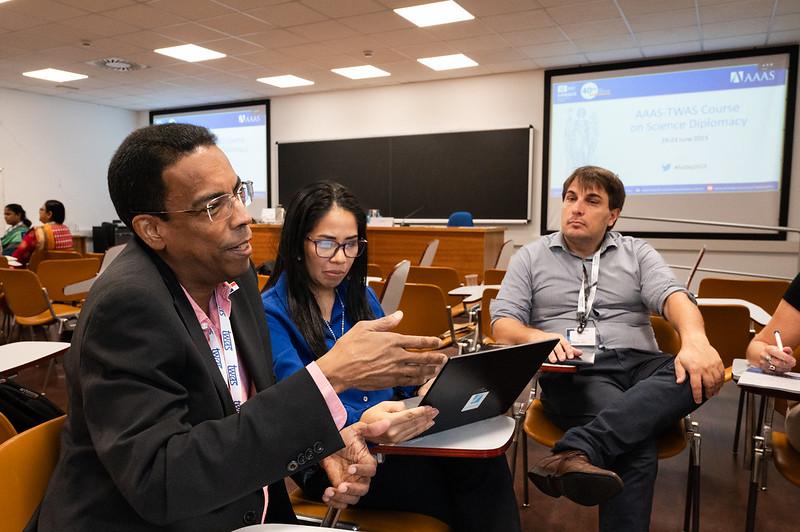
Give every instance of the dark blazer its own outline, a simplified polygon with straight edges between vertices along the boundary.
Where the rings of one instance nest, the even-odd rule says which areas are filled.
[[[263,486],[269,484],[268,522],[294,522],[294,517],[282,479],[344,446],[325,402],[307,370],[276,385],[272,369],[270,340],[253,270],[236,280],[240,289],[231,295],[231,317],[237,349],[257,392],[244,403],[238,415],[193,310],[171,269],[141,242],[134,239],[97,281],[82,311],[72,344],[64,360],[68,385],[69,413],[62,436],[61,456],[40,509],[27,529],[45,531],[224,531],[259,522],[263,511]]]

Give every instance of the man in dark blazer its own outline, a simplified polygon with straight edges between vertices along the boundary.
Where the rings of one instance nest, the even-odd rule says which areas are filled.
[[[222,531],[262,522],[295,522],[282,477],[320,461],[335,480],[324,499],[338,507],[356,502],[366,491],[376,468],[362,437],[387,430],[384,424],[361,425],[340,431],[342,411],[335,392],[350,387],[374,388],[424,382],[445,359],[441,354],[408,352],[405,347],[437,347],[437,339],[401,336],[387,331],[397,324],[399,316],[368,322],[348,335],[314,365],[274,385],[269,336],[250,259],[250,217],[245,209],[253,189],[238,178],[210,132],[194,126],[174,124],[139,129],[125,140],[112,159],[108,176],[111,198],[121,219],[136,233],[134,239],[95,284],[81,314],[65,364],[70,409],[61,440],[61,456],[41,506],[27,529],[46,531]]]

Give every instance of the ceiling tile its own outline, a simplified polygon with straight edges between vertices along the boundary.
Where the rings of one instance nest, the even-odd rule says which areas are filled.
[[[684,10],[677,10],[661,13],[657,16],[645,15],[638,15],[627,18],[634,32],[642,31],[655,30],[674,27],[686,27],[698,24],[696,13],[694,9],[686,9]]]
[[[762,1],[753,1],[735,2],[712,6],[701,7],[699,10],[701,23],[705,24],[719,22],[725,22],[742,19],[765,17],[771,17],[773,6],[773,1],[767,2]]]
[[[584,65],[589,63],[588,59],[582,54],[570,54],[566,55],[545,57],[538,58],[536,62],[544,68],[553,68],[572,67]]]
[[[306,59],[319,57],[330,54],[329,50],[323,43],[308,43],[295,46],[280,48],[278,51],[285,54],[290,57],[301,59]]]
[[[493,73],[505,73],[510,72],[532,70],[542,68],[543,65],[540,65],[536,60],[530,59],[522,59],[520,60],[493,64],[489,64],[488,67]]]
[[[800,12],[800,1],[796,0],[778,1],[775,14],[780,15]]]
[[[224,33],[193,22],[179,24],[157,28],[157,33],[186,43],[207,41],[227,37]]]
[[[574,40],[579,39],[603,36],[606,35],[620,35],[629,34],[629,28],[621,18],[619,19],[613,19],[598,21],[561,25],[561,28],[568,37]]]
[[[593,52],[586,51],[587,58],[593,63],[598,63],[617,62],[641,59],[643,58],[643,54],[639,48],[629,48],[625,49]]]
[[[768,39],[768,45],[781,44],[795,44],[800,41],[800,29],[795,29],[795,30],[776,32],[770,32]]]
[[[246,15],[238,13],[234,13],[218,17],[205,19],[198,23],[229,35],[240,35],[265,31],[271,29],[271,25],[259,19]]]
[[[530,58],[536,58],[562,56],[575,54],[579,51],[576,45],[571,42],[565,42],[563,43],[557,43],[541,44],[523,47],[520,48],[520,51]]]
[[[121,42],[131,44],[149,50],[177,45],[185,42],[169,37],[167,37],[157,33],[144,30],[146,31],[138,31],[116,36],[115,39]]]
[[[137,0],[58,0],[59,3],[68,5],[92,12],[98,12],[105,11],[135,4]]]
[[[149,29],[178,24],[185,21],[185,18],[142,4],[137,4],[130,6],[124,7],[103,12],[103,15],[137,26],[143,29]]]
[[[448,40],[447,43],[460,52],[471,52],[479,50],[487,50],[507,48],[508,44],[500,35],[496,34],[486,35],[476,37],[472,37],[464,39]]]
[[[424,57],[432,57],[457,53],[459,51],[446,42],[436,41],[436,42],[396,47],[394,48],[397,52],[410,59],[415,60]]]
[[[322,69],[329,70],[335,68],[339,68],[360,65],[371,62],[362,58],[349,55],[329,55],[331,56],[320,57],[311,59],[308,61]]]
[[[651,45],[684,42],[697,40],[700,36],[696,26],[684,28],[676,28],[661,30],[656,30],[636,33],[635,36],[640,45],[647,46]]]
[[[800,29],[800,13],[793,14],[787,14],[774,17],[770,25],[770,31],[773,32]]]
[[[328,40],[345,38],[350,36],[357,35],[356,31],[336,21],[330,20],[322,22],[293,26],[289,31],[311,40]]]
[[[462,7],[475,16],[485,16],[501,14],[537,9],[541,7],[540,1],[532,0],[494,0],[490,1],[480,0],[457,0]]]
[[[299,3],[293,2],[268,7],[250,10],[246,12],[277,27],[287,27],[317,22],[327,20],[324,15],[305,6]]]
[[[590,38],[586,39],[575,40],[574,42],[580,51],[588,53],[591,52],[597,52],[611,50],[616,50],[628,48],[636,46],[636,43],[632,37],[628,35],[610,35],[612,36]]]
[[[358,15],[380,11],[385,9],[383,6],[372,0],[302,0],[303,4],[331,18],[337,18]]]
[[[230,56],[228,57],[222,58],[206,62],[205,66],[217,70],[228,72],[235,72],[252,69],[254,64],[245,60]]]
[[[0,49],[1,51],[3,43],[13,47],[29,50],[43,50],[69,44],[78,44],[83,37],[83,34],[77,30],[57,23],[51,23],[45,25],[15,32],[5,33],[0,36]]]
[[[288,0],[213,0],[219,3],[231,8],[244,11],[255,9],[270,5],[286,3]]]
[[[769,18],[756,18],[754,19],[708,24],[702,24],[702,33],[704,39],[711,39],[725,37],[734,37],[740,35],[750,35],[758,33],[767,33]]]
[[[498,32],[509,32],[521,30],[527,30],[539,28],[555,26],[555,21],[542,9],[509,14],[490,16],[482,19],[487,26]]]
[[[513,48],[497,48],[495,49],[491,49],[475,50],[468,53],[467,55],[478,63],[482,65],[524,60],[528,59],[523,53]]]
[[[0,28],[11,31],[17,31],[45,24],[49,21],[43,17],[14,12],[6,7],[11,4],[0,4]]]
[[[577,23],[616,18],[620,18],[620,13],[613,0],[600,0],[598,1],[588,2],[577,4],[552,6],[545,9],[548,15],[557,23],[562,24]]]
[[[264,50],[248,54],[242,54],[240,58],[255,65],[268,66],[278,63],[286,63],[291,61],[291,57],[279,51],[270,49],[271,50]]]
[[[106,36],[111,36],[134,32],[140,29],[122,21],[96,14],[90,14],[85,16],[69,19],[62,22],[63,25],[71,27],[77,30],[86,31],[99,35]]]
[[[625,17],[637,15],[659,13],[667,11],[686,9],[694,9],[695,4],[694,0],[671,0],[667,1],[663,0],[617,0],[618,3]]]
[[[32,16],[44,18],[50,21],[58,21],[87,14],[86,10],[77,8],[50,0],[25,0],[8,3],[8,8],[13,11]]]
[[[495,33],[495,30],[478,20],[466,21],[439,25],[423,29],[436,38],[444,40],[457,39],[465,38]]]
[[[533,30],[504,33],[501,34],[508,43],[514,46],[521,46],[530,44],[534,44],[563,41],[568,39],[558,27],[551,27],[549,28],[541,28]]]
[[[381,12],[349,17],[338,19],[339,22],[357,31],[367,34],[416,27],[414,24],[390,11]]]
[[[764,32],[763,34],[758,34],[743,36],[729,37],[717,39],[705,39],[703,42],[703,47],[705,51],[725,50],[741,47],[755,47],[767,45],[767,36]]]
[[[241,35],[240,38],[267,48],[276,48],[290,46],[307,43],[308,39],[282,29],[274,29],[252,34]]]
[[[671,56],[702,52],[700,41],[689,41],[682,43],[666,44],[640,47],[647,58],[650,57]]]
[[[225,54],[229,56],[255,52],[263,49],[263,47],[241,39],[231,37],[231,38],[209,41],[204,41],[200,43],[203,46]]]
[[[221,3],[208,0],[167,0],[158,2],[157,7],[173,14],[178,15],[187,20],[197,20],[214,17],[222,16],[235,13],[235,9],[226,6]]]
[[[399,30],[388,32],[381,34],[382,40],[389,46],[400,46],[423,43],[434,41],[435,39],[431,34],[426,32],[419,28],[413,28],[411,29]]]

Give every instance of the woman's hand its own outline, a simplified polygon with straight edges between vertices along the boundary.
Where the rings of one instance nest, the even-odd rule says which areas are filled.
[[[792,355],[793,351],[790,347],[784,346],[783,351],[779,350],[775,345],[766,345],[760,356],[758,365],[765,373],[776,374],[780,374],[788,372],[796,365],[797,361]]]
[[[435,424],[433,420],[438,413],[437,409],[427,406],[407,409],[402,401],[383,401],[365,411],[362,415],[360,421],[370,423],[382,420],[388,420],[391,424],[386,431],[377,436],[367,436],[368,440],[374,443],[384,444],[401,442],[414,437],[428,429]]]

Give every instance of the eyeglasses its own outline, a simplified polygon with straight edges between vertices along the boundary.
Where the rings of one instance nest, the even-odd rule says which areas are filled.
[[[244,206],[251,205],[253,194],[253,181],[242,181],[233,193],[224,194],[214,198],[209,201],[204,208],[198,209],[191,209],[168,211],[131,211],[132,214],[175,214],[182,213],[195,214],[206,212],[211,222],[226,220],[232,216],[233,212],[234,201],[238,199]]]
[[[329,259],[333,257],[338,253],[339,249],[343,250],[345,257],[350,258],[357,258],[366,250],[367,239],[354,239],[348,240],[340,244],[337,241],[328,239],[319,239],[317,240],[306,237],[309,241],[314,243],[316,255],[321,258]]]

